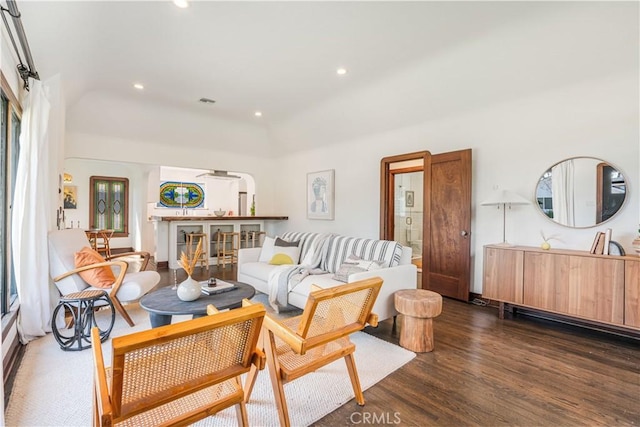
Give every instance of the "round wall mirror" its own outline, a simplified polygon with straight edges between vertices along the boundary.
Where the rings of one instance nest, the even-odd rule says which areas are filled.
[[[595,226],[612,218],[622,207],[626,199],[627,188],[626,179],[619,169],[600,159],[588,157],[577,157],[564,160],[552,166],[542,174],[537,184],[536,191],[536,198],[538,206],[543,214],[554,222],[568,227],[585,228]]]

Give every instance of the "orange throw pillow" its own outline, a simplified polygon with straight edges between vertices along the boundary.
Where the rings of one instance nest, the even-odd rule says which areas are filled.
[[[110,267],[101,267],[100,268],[90,269],[79,273],[83,280],[92,286],[99,288],[110,288],[115,281],[115,277]],[[85,246],[82,250],[74,254],[74,262],[76,268],[99,263],[106,261],[97,251]]]

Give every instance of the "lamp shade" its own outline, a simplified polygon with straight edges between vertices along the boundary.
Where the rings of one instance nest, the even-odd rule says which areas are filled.
[[[531,202],[518,194],[507,190],[501,190],[503,191],[496,192],[488,199],[481,203],[481,205],[486,206],[507,204],[512,205],[524,205],[531,204]]]

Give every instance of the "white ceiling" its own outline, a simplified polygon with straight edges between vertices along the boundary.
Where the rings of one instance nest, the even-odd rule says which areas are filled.
[[[378,87],[393,91],[392,77],[401,82],[403,73],[481,39],[542,17],[547,17],[572,7],[570,3],[534,2],[231,2],[193,1],[188,9],[179,9],[170,1],[44,1],[17,0],[36,66],[42,80],[59,73],[63,77],[68,114],[67,128],[84,132],[113,133],[118,137],[144,139],[161,138],[146,131],[119,122],[120,135],[112,123],[95,124],[83,101],[108,107],[134,105],[150,112],[161,110],[179,112],[178,118],[190,115],[200,121],[202,129],[192,131],[206,134],[208,120],[262,128],[273,144],[286,144],[287,138],[300,140],[294,133],[296,120],[303,126],[313,116],[331,118],[321,113],[331,103],[338,107],[341,101]],[[454,75],[445,68],[432,67],[433,78],[423,89],[430,100],[447,100],[440,106],[434,104],[433,113],[449,108],[453,98],[462,107],[479,100],[477,91],[454,98],[449,94],[466,74]],[[474,87],[489,94],[513,92],[511,87],[500,88],[502,77],[498,71],[491,87]],[[507,58],[500,59],[501,46],[498,42],[498,48],[490,53],[497,62],[481,72],[487,76]],[[367,119],[374,126],[385,127],[373,111]],[[309,123],[308,134],[332,123]],[[467,58],[471,69],[483,58],[471,55]],[[335,69],[342,66],[350,70],[346,76],[337,77]],[[203,96],[217,102],[210,106],[196,101]],[[345,128],[344,137],[366,131]],[[407,125],[401,119],[387,123],[389,127]],[[132,88],[134,81],[145,85],[144,92]],[[424,121],[432,111],[426,107],[422,113]],[[506,53],[515,41],[505,40]],[[263,111],[263,118],[253,117],[256,110]],[[566,81],[570,73],[557,77]],[[406,118],[411,116],[411,111],[402,111]],[[239,144],[239,151],[249,148]],[[189,128],[200,129],[191,122]],[[172,132],[163,128],[162,135]]]

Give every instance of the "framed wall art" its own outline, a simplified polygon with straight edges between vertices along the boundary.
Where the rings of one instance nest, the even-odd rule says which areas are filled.
[[[410,191],[405,191],[405,206],[408,207],[414,207],[414,191],[408,190]]]
[[[64,209],[77,209],[77,186],[64,185],[63,196],[64,197],[63,202]]]
[[[309,173],[307,175],[307,219],[334,220],[334,169]]]

